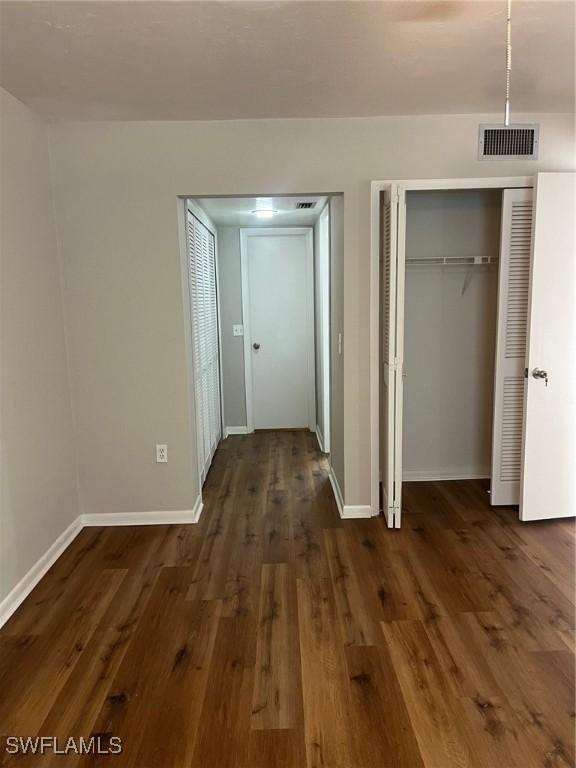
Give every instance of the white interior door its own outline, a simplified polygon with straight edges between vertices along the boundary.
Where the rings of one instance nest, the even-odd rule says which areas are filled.
[[[308,228],[242,230],[242,281],[245,334],[245,353],[248,429],[301,428],[313,429],[315,424],[314,337],[313,314],[313,271],[312,230]]]
[[[527,381],[520,516],[522,520],[531,520],[574,516],[576,508],[576,257],[574,219],[576,208],[576,173],[540,173],[536,181],[532,261],[528,315]]]
[[[490,497],[492,505],[518,505],[520,500],[520,487],[525,390],[524,370],[526,363],[527,330],[533,210],[533,189],[516,188],[503,190],[499,266],[498,301],[492,448],[491,488]]]
[[[404,309],[405,243],[405,195],[398,185],[392,185],[382,193],[381,274],[381,333],[382,345],[381,352],[382,364],[381,387],[381,476],[383,495],[383,510],[389,527],[401,527],[402,451],[402,389]]]

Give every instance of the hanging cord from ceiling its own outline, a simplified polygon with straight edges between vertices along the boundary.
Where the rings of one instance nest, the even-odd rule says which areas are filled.
[[[504,125],[508,127],[510,123],[510,94],[511,72],[511,57],[512,53],[511,38],[511,14],[512,0],[507,0],[507,11],[506,34],[506,83],[505,104]]]

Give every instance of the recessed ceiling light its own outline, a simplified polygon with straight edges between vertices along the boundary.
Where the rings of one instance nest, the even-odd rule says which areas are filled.
[[[250,212],[258,218],[263,219],[269,219],[273,217],[278,211],[274,209],[256,209]]]

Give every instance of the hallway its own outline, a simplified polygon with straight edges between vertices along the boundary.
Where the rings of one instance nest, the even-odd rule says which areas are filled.
[[[512,510],[489,508],[483,481],[406,484],[403,529],[389,532],[382,519],[340,520],[327,476],[327,463],[309,432],[267,432],[230,437],[220,444],[204,489],[204,510],[199,525],[92,528],[83,531],[0,632],[0,676],[5,680],[0,705],[4,735],[119,736],[123,744],[122,756],[19,758],[18,765],[107,765],[140,768],[378,768],[570,768],[573,759],[574,520],[521,525]]]

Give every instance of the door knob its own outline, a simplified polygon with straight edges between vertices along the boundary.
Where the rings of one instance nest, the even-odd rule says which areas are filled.
[[[257,351],[260,347],[260,343],[255,342],[254,344],[253,342],[253,349]]]
[[[542,369],[536,368],[534,368],[532,372],[532,377],[536,379],[543,379],[545,382],[547,387],[548,381],[548,375],[546,371]]]

